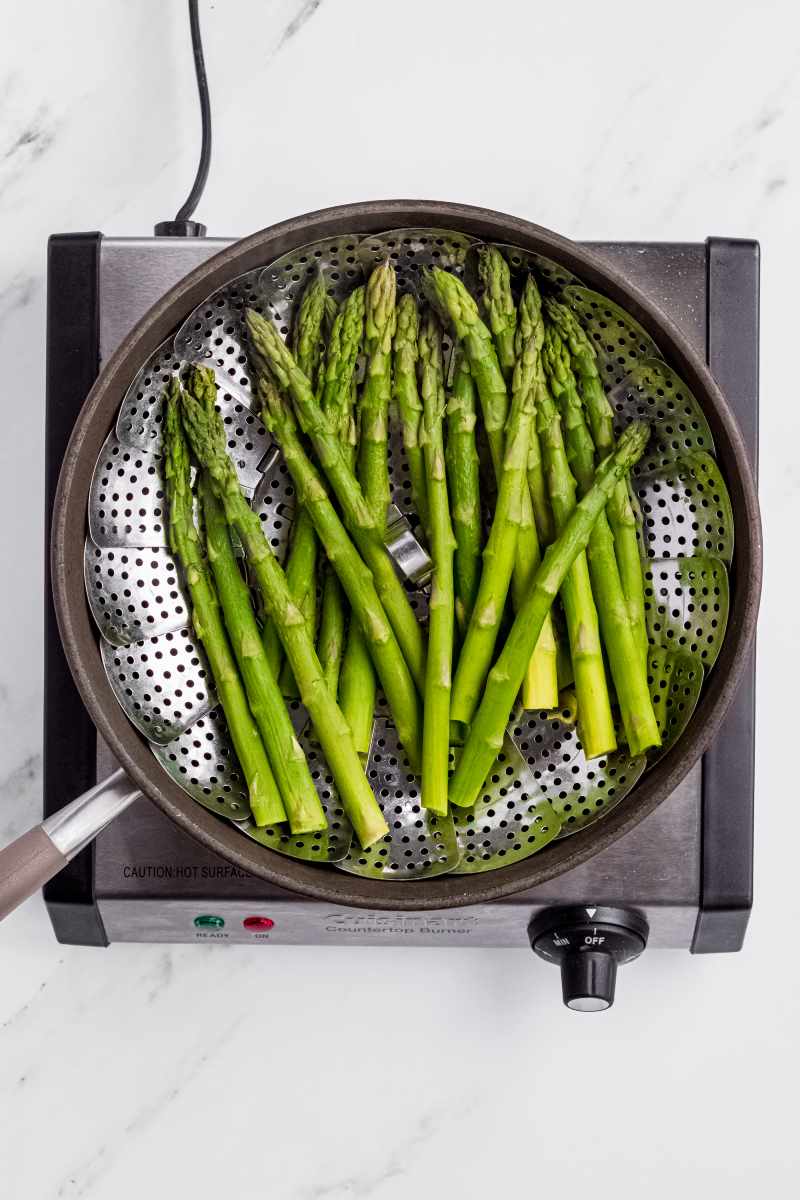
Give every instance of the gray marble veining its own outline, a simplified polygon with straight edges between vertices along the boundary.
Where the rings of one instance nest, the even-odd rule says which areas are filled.
[[[800,1156],[787,1082],[800,1072],[796,1011],[800,972],[786,945],[787,914],[794,911],[800,817],[790,752],[796,738],[795,682],[800,666],[797,622],[800,410],[789,355],[797,339],[797,168],[800,122],[796,8],[786,0],[753,5],[678,0],[656,12],[635,2],[528,5],[514,1],[380,4],[366,0],[200,0],[215,123],[212,171],[200,214],[213,235],[241,234],[324,204],[399,195],[457,199],[517,213],[575,238],[690,241],[712,234],[761,238],[763,248],[762,481],[767,563],[759,652],[757,906],[744,954],[710,959],[661,952],[628,969],[616,1008],[598,1019],[561,1011],[551,970],[520,951],[125,945],[95,952],[56,944],[38,898],[0,926],[0,1191],[11,1200],[137,1200],[142,1195],[330,1200],[509,1196],[532,1190],[570,1195],[589,1186],[600,1198],[667,1200],[706,1180],[732,1200],[794,1193]],[[4,367],[0,453],[0,839],[39,819],[40,795],[44,277],[48,233],[96,227],[117,235],[144,235],[184,197],[195,170],[199,126],[183,2],[94,0],[72,5],[6,3],[0,49],[0,360]],[[608,1113],[624,1123],[625,1137],[608,1136]]]

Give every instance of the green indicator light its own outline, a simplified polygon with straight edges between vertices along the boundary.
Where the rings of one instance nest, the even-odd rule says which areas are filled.
[[[224,919],[221,916],[209,914],[202,914],[194,918],[194,925],[199,928],[223,928],[225,923]]]

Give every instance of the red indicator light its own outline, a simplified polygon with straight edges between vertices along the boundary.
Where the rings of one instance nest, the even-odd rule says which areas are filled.
[[[262,916],[251,916],[243,920],[243,925],[246,929],[256,931],[264,931],[271,930],[274,926],[274,922],[271,918]]]

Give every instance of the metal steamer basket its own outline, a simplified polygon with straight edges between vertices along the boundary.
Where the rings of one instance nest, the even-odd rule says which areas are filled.
[[[290,220],[234,244],[195,270],[155,305],[110,358],[78,417],[62,467],[52,524],[52,579],[60,633],[77,686],[92,718],[127,777],[180,826],[241,869],[281,886],[338,904],[394,909],[426,909],[479,903],[528,889],[584,861],[623,835],[669,796],[712,740],[736,688],[755,626],[761,577],[760,525],[754,484],[738,428],[709,372],[677,329],[632,286],[586,250],[540,227],[491,211],[447,203],[396,201],[343,206]],[[300,705],[293,714],[329,819],[328,833],[305,838],[255,828],[247,819],[247,803],[166,544],[159,455],[160,395],[165,380],[188,360],[213,365],[231,453],[278,557],[286,549],[294,498],[286,470],[252,406],[243,335],[243,307],[256,306],[282,328],[310,270],[321,266],[337,299],[387,254],[396,264],[400,288],[416,289],[421,267],[431,262],[469,273],[473,243],[502,243],[515,270],[532,267],[545,285],[564,295],[590,331],[611,403],[622,426],[635,414],[652,421],[651,442],[632,483],[643,515],[652,680],[666,748],[646,761],[621,750],[596,761],[585,760],[571,714],[519,713],[476,810],[438,819],[426,812],[386,711],[378,712],[367,771],[392,833],[365,853],[353,841],[331,779]],[[424,617],[424,559],[415,543],[402,445],[391,445],[395,554]],[[131,790],[119,777],[110,789],[121,808]]]

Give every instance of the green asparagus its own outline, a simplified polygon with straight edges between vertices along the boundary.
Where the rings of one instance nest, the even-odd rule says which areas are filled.
[[[333,314],[326,359],[321,374],[321,407],[328,416],[343,444],[350,446],[354,443],[353,408],[355,369],[363,335],[365,288],[360,285],[350,294],[339,312]],[[327,564],[324,577],[319,637],[319,654],[327,682],[334,695],[338,696],[345,649],[347,603],[335,571]],[[347,698],[349,691],[346,676],[344,692],[339,698],[341,708],[348,721]],[[364,738],[355,737],[357,748],[361,750]]]
[[[181,565],[190,596],[193,627],[205,650],[218,696],[244,777],[255,823],[262,826],[286,821],[286,814],[279,790],[257,727],[254,721],[223,624],[219,603],[202,550],[193,515],[189,455],[179,415],[180,384],[173,378],[166,392],[164,437],[165,485],[169,514],[169,546]],[[209,387],[212,409],[216,391],[211,371]]]
[[[200,476],[198,490],[202,507],[207,552],[229,637],[239,668],[250,708],[269,756],[293,834],[300,834],[326,828],[326,819],[303,750],[296,736],[282,695],[268,664],[252,608],[249,590],[242,577],[234,553],[224,512],[204,471]]]
[[[504,375],[517,359],[514,331],[516,319],[507,266],[499,251],[491,247],[481,260],[481,271],[487,283],[487,308],[494,327],[500,329],[496,350],[490,331],[481,320],[475,303],[460,280],[436,267],[425,277],[425,286],[434,303],[447,317],[461,343],[477,385],[495,476],[499,490],[504,469],[503,452],[506,437],[505,418],[508,403]],[[521,603],[539,555],[531,499],[526,488],[520,492],[512,595],[515,605]],[[523,702],[530,707],[551,707],[557,700],[554,669],[549,662],[554,656],[552,625],[548,620],[540,659],[526,676]],[[525,290],[536,289],[531,278]],[[536,437],[532,422],[529,437]],[[541,307],[537,291],[534,302]],[[541,318],[537,317],[536,326],[541,329]],[[458,684],[461,665],[455,675]],[[462,696],[457,709],[462,710]],[[529,451],[526,445],[526,462]]]
[[[365,287],[359,286],[350,294],[333,322],[324,371],[324,382],[321,392],[320,407],[327,416],[334,431],[343,443],[348,443],[353,409],[352,385],[364,330],[365,300]]]
[[[510,269],[500,250],[496,246],[486,245],[478,250],[479,277],[483,287],[483,304],[494,341],[499,363],[506,381],[510,384],[516,362],[516,337],[517,315],[511,289]]]
[[[364,560],[372,573],[378,593],[418,688],[422,693],[425,677],[425,650],[421,629],[383,541],[383,532],[365,499],[353,472],[348,454],[316,400],[308,379],[299,368],[275,328],[254,310],[247,310],[247,321],[250,337],[281,387],[291,395],[302,431],[311,439],[318,458],[345,516],[345,520]]]
[[[475,435],[476,418],[474,382],[464,353],[458,350],[451,393],[447,408],[447,443],[446,452],[447,482],[452,504],[452,520],[456,543],[454,563],[455,593],[455,611],[460,632],[464,633],[468,625],[477,595],[480,579],[480,560],[482,541],[479,472],[479,465]]]
[[[313,526],[308,515],[299,505],[293,527],[291,544],[285,569],[290,592],[302,611],[311,638],[315,638],[317,611],[317,544]],[[311,278],[303,293],[297,313],[294,331],[294,343],[296,359],[301,368],[310,379],[317,379],[322,358],[323,333],[328,295],[322,272],[318,270]],[[297,688],[288,664],[284,664],[281,680],[281,687],[285,694],[293,698],[297,696]]]
[[[418,769],[421,757],[422,717],[415,685],[391,626],[381,604],[370,572],[361,559],[327,494],[317,471],[303,448],[292,409],[271,382],[262,377],[258,393],[263,404],[262,417],[279,444],[298,493],[311,517],[317,534],[350,602],[352,615],[358,623],[380,679],[401,741],[414,770]]]
[[[364,339],[367,359],[366,374],[358,405],[359,449],[357,472],[358,481],[377,526],[385,531],[390,495],[388,463],[388,422],[391,387],[391,349],[395,323],[396,279],[394,269],[388,262],[372,270],[366,290]],[[358,622],[350,623],[343,667],[342,706],[360,753],[367,754],[370,748],[377,694],[376,679],[364,630]]]
[[[585,550],[593,527],[617,481],[623,479],[644,451],[649,431],[645,422],[633,422],[622,435],[613,454],[600,465],[591,488],[572,511],[556,542],[548,548],[524,604],[517,613],[509,635],[488,677],[486,689],[473,721],[450,784],[450,802],[457,806],[471,808],[478,800],[485,781],[502,747],[505,730],[529,659],[540,634],[543,621],[577,556]]]
[[[588,759],[611,751],[617,746],[603,659],[598,620],[585,552],[577,555],[565,580],[561,593],[567,624],[574,673],[582,744]],[[559,534],[566,525],[575,507],[576,486],[566,455],[560,418],[541,369],[537,394],[537,423],[555,525]]]
[[[557,646],[552,618],[548,615],[524,678],[522,688],[522,704],[525,709],[553,709],[558,705]],[[520,303],[518,325],[515,338],[515,359],[524,377],[519,386],[533,387],[535,396],[544,332],[540,297],[533,276],[529,275],[525,283]],[[532,507],[532,501],[527,482],[523,482],[521,493],[520,520],[511,592],[514,609],[518,609],[523,603],[541,559],[540,545]],[[534,416],[529,433],[528,463],[530,461],[530,443],[537,438]]]
[[[424,458],[420,442],[423,412],[418,389],[417,376],[419,317],[416,299],[408,292],[399,299],[397,306],[397,318],[393,349],[393,394],[401,422],[404,447],[408,464],[413,505],[424,530],[428,533],[428,507]]]
[[[581,398],[587,414],[593,440],[599,458],[605,458],[614,447],[613,412],[604,391],[597,366],[595,351],[587,334],[571,310],[554,300],[548,300],[548,315],[569,348],[575,373],[578,379]],[[648,644],[645,621],[643,572],[637,530],[637,521],[631,501],[628,482],[622,481],[614,492],[608,503],[608,520],[613,534],[621,581],[642,660],[646,663]]]
[[[598,517],[588,544],[587,555],[593,593],[595,598],[601,631],[629,749],[634,756],[661,742],[651,699],[646,667],[639,653],[622,587],[615,553],[613,536],[605,512]],[[551,392],[560,409],[567,455],[580,495],[585,495],[592,485],[595,469],[595,448],[589,431],[571,367],[569,352],[554,328],[549,326],[545,343],[545,361]]]
[[[496,479],[500,479],[503,468],[505,429],[508,412],[508,395],[506,385],[490,331],[482,320],[476,303],[460,279],[443,269],[434,267],[425,273],[423,281],[426,292],[430,300],[454,331],[466,354],[479,395],[486,434]]]
[[[206,368],[195,368],[190,376],[188,392],[183,396],[183,422],[195,455],[210,477],[215,493],[223,506],[228,523],[238,532],[270,616],[276,626],[299,688],[302,701],[307,709],[344,806],[360,844],[366,848],[386,834],[388,827],[366,778],[346,721],[328,687],[306,626],[288,588],[285,576],[273,555],[257,514],[250,508],[241,491],[233,464],[227,454],[225,431],[213,402],[213,375]]]
[[[422,800],[425,807],[439,814],[446,814],[448,809],[449,741],[451,677],[454,629],[454,597],[453,558],[455,542],[451,521],[445,468],[443,423],[445,412],[445,399],[441,331],[438,319],[430,312],[423,322],[419,337],[420,383],[423,405],[424,436],[423,443],[429,512],[433,573],[429,615],[429,635],[424,705],[422,776]]]
[[[392,346],[396,321],[396,273],[388,260],[373,270],[367,283],[364,339],[367,359],[365,376],[359,404],[359,419],[360,437],[358,475],[365,498],[381,528],[385,532],[390,496],[388,460],[388,423],[391,386]],[[303,363],[298,358],[298,366],[303,370]]]
[[[483,567],[478,594],[460,654],[453,686],[451,716],[453,720],[468,724],[473,716],[490,667],[509,588],[517,549],[518,533],[523,511],[522,502],[530,429],[534,416],[535,375],[529,368],[530,354],[537,362],[539,354],[535,344],[535,318],[530,320],[531,334],[525,355],[518,359],[513,378],[511,409],[505,436],[505,450],[501,463],[497,501],[490,531],[483,555]],[[534,291],[526,290],[525,303],[538,304],[538,294],[534,297]]]

